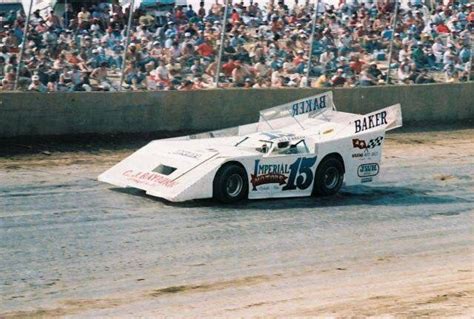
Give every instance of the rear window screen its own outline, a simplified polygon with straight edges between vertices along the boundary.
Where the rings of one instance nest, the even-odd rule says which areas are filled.
[[[152,171],[163,175],[169,175],[173,173],[176,169],[177,168],[169,166],[161,164],[157,167]]]

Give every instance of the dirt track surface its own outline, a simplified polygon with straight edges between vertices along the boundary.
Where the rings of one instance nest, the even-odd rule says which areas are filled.
[[[97,175],[133,151],[128,147],[103,150],[80,150],[0,157],[0,317],[47,316],[124,316],[137,315],[172,318],[233,317],[378,316],[473,316],[474,312],[474,204],[474,129],[466,130],[389,134],[384,149],[380,181],[370,186],[345,188],[336,197],[249,201],[237,206],[222,206],[206,201],[175,205],[133,192],[119,191],[96,181]]]

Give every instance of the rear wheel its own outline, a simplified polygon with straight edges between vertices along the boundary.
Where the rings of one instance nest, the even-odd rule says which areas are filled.
[[[248,180],[246,172],[244,168],[239,165],[235,164],[229,164],[225,165],[219,169],[214,179],[213,186],[213,197],[217,200],[224,203],[232,203],[237,202],[247,197],[248,191]]]
[[[318,167],[315,178],[315,182],[313,192],[313,194],[325,196],[332,195],[338,192],[342,185],[344,177],[344,167],[342,161],[334,157],[330,157],[323,160]]]

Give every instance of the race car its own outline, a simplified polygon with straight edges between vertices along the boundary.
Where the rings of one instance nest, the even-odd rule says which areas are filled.
[[[380,173],[380,163],[386,131],[402,126],[402,120],[400,103],[365,115],[337,112],[331,91],[260,111],[258,122],[222,130],[168,139],[154,140],[99,176],[99,180],[120,187],[131,187],[143,190],[149,195],[176,202],[198,199],[213,198],[224,203],[232,203],[245,199],[253,199],[308,196],[313,195],[332,195],[338,192],[342,185],[354,185],[374,182]]]

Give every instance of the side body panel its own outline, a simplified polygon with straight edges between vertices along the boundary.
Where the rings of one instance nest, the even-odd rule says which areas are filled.
[[[345,170],[344,179],[344,185],[349,186],[372,182],[376,180],[380,172],[380,164],[383,144],[385,137],[385,130],[378,130],[352,136],[316,142],[314,146],[314,150],[317,160],[315,170],[325,158],[330,155],[340,155],[343,161]]]
[[[279,155],[257,158],[252,161],[247,160],[246,165],[249,182],[249,199],[263,198],[284,197],[310,196],[314,180],[314,176],[317,158],[316,154],[307,153],[305,154]]]
[[[346,164],[345,185],[348,186],[364,183],[369,183],[377,180],[380,173],[380,166],[383,146],[385,138],[385,130],[378,130],[354,136],[346,140],[346,147],[349,152],[348,153],[345,160]]]

